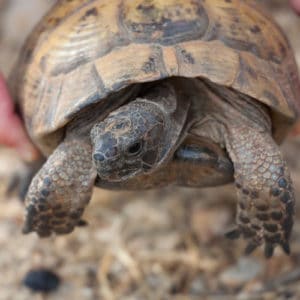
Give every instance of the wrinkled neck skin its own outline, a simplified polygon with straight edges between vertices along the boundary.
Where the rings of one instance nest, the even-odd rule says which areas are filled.
[[[210,82],[202,81],[198,81],[197,87],[200,101],[194,102],[192,110],[195,114],[192,118],[194,122],[190,132],[195,135],[211,139],[214,143],[218,144],[223,148],[225,148],[225,143],[224,136],[229,128],[233,126],[239,126],[247,124],[251,128],[255,128],[260,131],[262,130],[271,133],[272,129],[271,120],[269,109],[258,101],[250,97],[228,88],[217,85]]]
[[[149,174],[167,164],[172,158],[174,152],[184,136],[186,132],[186,122],[190,107],[192,101],[188,95],[185,85],[186,80],[174,79],[169,79],[164,81],[147,85],[135,100],[129,102],[111,113],[101,122],[94,125],[91,131],[91,138],[93,150],[93,161],[100,178],[106,181],[115,182],[122,182],[141,174]]]

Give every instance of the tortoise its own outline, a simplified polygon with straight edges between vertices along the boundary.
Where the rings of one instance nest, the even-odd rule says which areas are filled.
[[[286,253],[290,252],[289,241],[293,224],[294,206],[294,191],[288,168],[278,147],[298,117],[300,86],[295,59],[287,39],[275,22],[255,1],[225,0],[86,0],[63,0],[57,2],[28,38],[14,72],[14,93],[30,137],[47,159],[32,181],[25,199],[26,209],[24,233],[35,231],[40,237],[71,232],[80,222],[83,212],[91,197],[93,186],[111,189],[147,189],[172,184],[193,187],[214,186],[235,182],[238,198],[236,226],[227,236],[231,238],[244,237],[247,241],[246,252],[249,253],[262,244],[267,257],[272,256],[275,246],[280,245]]]

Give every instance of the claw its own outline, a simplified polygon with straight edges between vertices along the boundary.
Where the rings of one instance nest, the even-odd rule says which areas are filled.
[[[80,227],[88,226],[88,222],[86,220],[80,219],[77,224],[77,225],[75,226]]]
[[[230,231],[225,234],[225,237],[232,240],[237,239],[240,237],[241,233],[239,229],[234,229]]]
[[[23,227],[22,232],[24,234],[28,234],[33,231],[33,219],[35,215],[36,211],[34,207],[35,206],[30,205],[27,209],[27,211]]]
[[[273,256],[274,250],[274,244],[270,243],[266,243],[265,246],[264,253],[266,258],[271,258]]]
[[[284,252],[288,255],[290,255],[290,247],[288,242],[281,242],[280,245]]]
[[[22,228],[22,233],[24,234],[28,234],[33,231],[27,224],[23,226],[25,227]]]
[[[246,246],[245,251],[245,255],[250,255],[258,246],[258,244],[256,243],[251,242]]]

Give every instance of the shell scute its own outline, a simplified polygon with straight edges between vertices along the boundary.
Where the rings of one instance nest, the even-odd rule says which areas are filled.
[[[273,114],[274,136],[279,142],[300,112],[299,96],[300,92],[300,84],[295,60],[288,42],[278,27],[253,0],[233,0],[229,1],[217,0],[206,1],[200,0],[134,0],[130,1],[118,0],[114,1],[92,0],[82,2],[78,0],[69,1],[65,0],[57,3],[29,38],[17,66],[16,82],[23,82],[15,93],[23,113],[27,128],[34,141],[43,149],[47,137],[53,138],[52,133],[62,131],[67,123],[89,105],[102,102],[109,96],[131,85],[176,76],[205,79],[248,95],[269,106]],[[61,133],[56,135],[56,142],[60,139]]]
[[[181,1],[176,0],[154,1],[145,1],[135,0],[128,2],[124,1],[121,11],[121,19],[122,25],[126,30],[128,35],[133,42],[153,43],[153,42],[165,45],[178,43],[183,41],[195,39],[201,39],[208,27],[209,19],[205,9],[201,1],[196,1],[186,0],[183,6]]]

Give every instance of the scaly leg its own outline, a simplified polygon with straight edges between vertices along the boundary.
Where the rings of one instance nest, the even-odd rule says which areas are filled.
[[[236,238],[241,235],[250,241],[246,249],[246,253],[251,253],[258,245],[265,244],[265,253],[266,257],[272,257],[275,245],[279,244],[288,255],[290,251],[289,244],[289,240],[293,224],[294,206],[294,193],[292,184],[288,170],[277,145],[272,138],[269,132],[241,125],[242,126],[230,127],[225,135],[225,141],[227,150],[234,164],[235,174],[235,182],[237,189],[238,196],[237,229],[229,233],[228,237]]]
[[[39,236],[44,237],[48,236],[53,232],[60,234],[70,233],[79,223],[82,214],[91,197],[93,185],[97,174],[93,166],[91,156],[91,146],[86,139],[67,139],[60,144],[34,178],[31,184],[25,201],[26,207],[26,218],[23,232],[28,233],[35,230]]]

